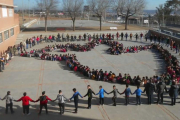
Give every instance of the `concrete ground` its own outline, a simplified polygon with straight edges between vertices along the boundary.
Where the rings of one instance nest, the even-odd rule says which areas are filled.
[[[56,26],[63,27],[72,27],[73,25],[72,20],[48,20],[47,25],[49,27],[58,27]],[[99,21],[89,20],[90,21],[86,20],[76,20],[75,23],[76,27],[96,27],[100,25],[100,22]],[[43,20],[39,21],[38,21],[34,24],[29,27],[29,28],[33,28],[44,27],[45,21]],[[106,26],[113,27],[120,26],[120,25],[109,23],[102,22],[102,26]]]
[[[28,95],[34,100],[38,99],[42,91],[46,91],[46,95],[48,95],[51,99],[55,99],[57,94],[59,90],[62,90],[66,97],[70,98],[73,94],[72,89],[75,88],[83,95],[85,95],[87,91],[86,86],[91,85],[93,90],[97,93],[99,90],[99,85],[102,85],[104,89],[108,92],[112,91],[113,83],[104,82],[91,80],[75,72],[70,70],[66,67],[65,62],[61,62],[43,61],[39,59],[31,58],[26,58],[15,56],[10,62],[3,73],[0,73],[0,97],[4,97],[7,91],[10,90],[14,99],[18,99],[22,96],[23,92],[27,92]],[[58,120],[56,119],[68,120],[127,120],[179,120],[180,116],[179,112],[180,110],[180,106],[178,102],[176,106],[170,106],[170,99],[168,95],[169,94],[165,94],[164,105],[158,105],[154,104],[150,106],[146,104],[146,98],[147,98],[145,94],[142,95],[142,106],[135,106],[135,95],[130,96],[130,106],[124,106],[124,95],[118,95],[117,103],[116,107],[112,106],[112,95],[105,95],[105,103],[104,107],[98,105],[98,96],[94,96],[92,103],[92,110],[86,110],[87,104],[87,98],[81,99],[80,97],[79,103],[79,107],[78,114],[73,114],[74,106],[73,101],[66,103],[66,107],[65,114],[61,116],[59,114],[57,102],[48,102],[49,114],[50,115],[46,115],[44,109],[41,116],[38,116],[39,103],[31,103],[30,108],[31,116],[22,115],[22,102],[14,102],[14,107],[15,114],[11,115],[10,113],[6,115],[5,113],[5,101],[0,101],[0,118],[3,120],[9,120],[13,119],[22,120]],[[163,73],[164,61],[159,58],[155,51],[143,51],[138,53],[130,54],[130,53],[117,56],[108,54],[105,52],[109,46],[101,45],[96,47],[96,48],[89,52],[78,52],[68,51],[68,53],[75,53],[78,59],[82,64],[90,66],[90,68],[101,69],[115,72],[117,75],[119,72],[123,73],[128,73],[132,76],[136,75],[145,76],[150,76]],[[142,43],[133,41],[121,41],[125,46],[140,45],[150,44],[142,41]],[[125,85],[115,84],[120,92],[121,92],[125,89]],[[45,43],[34,47],[34,49],[45,47],[48,43]],[[137,87],[131,86],[129,87],[134,91]],[[154,101],[158,100],[155,93],[154,95]],[[57,51],[52,52],[54,53],[63,54]],[[83,44],[86,42],[81,42],[79,43]],[[179,102],[179,99],[176,101]]]

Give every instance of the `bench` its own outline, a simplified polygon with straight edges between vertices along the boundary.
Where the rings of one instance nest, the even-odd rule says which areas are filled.
[[[110,27],[110,30],[117,30],[117,27]]]

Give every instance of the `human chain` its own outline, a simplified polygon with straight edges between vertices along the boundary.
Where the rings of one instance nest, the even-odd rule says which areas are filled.
[[[0,100],[6,100],[6,110],[5,112],[7,115],[8,111],[8,107],[10,107],[10,110],[12,114],[14,113],[13,106],[13,101],[17,102],[22,101],[23,111],[24,116],[25,114],[29,115],[31,114],[29,111],[29,105],[30,107],[29,101],[33,102],[37,102],[40,101],[40,109],[38,114],[41,115],[42,108],[44,107],[46,111],[46,114],[48,114],[48,110],[47,107],[48,101],[53,101],[51,102],[58,101],[59,108],[61,116],[65,111],[65,100],[72,101],[70,100],[74,99],[74,103],[75,109],[74,113],[77,113],[78,111],[78,104],[79,96],[82,98],[88,96],[88,105],[87,109],[91,109],[91,102],[93,97],[93,93],[95,95],[99,95],[99,105],[104,105],[104,93],[108,94],[108,95],[113,93],[112,102],[113,100],[113,106],[116,106],[118,94],[123,95],[121,94],[125,94],[125,105],[128,105],[129,103],[129,99],[130,95],[136,94],[136,105],[141,105],[141,94],[146,92],[147,98],[147,102],[150,106],[153,102],[153,93],[156,92],[157,94],[158,99],[157,100],[157,104],[159,104],[161,100],[162,105],[163,104],[163,100],[164,88],[168,94],[169,93],[169,94],[171,98],[171,105],[175,105],[176,103],[176,99],[178,95],[179,85],[178,87],[177,82],[173,82],[173,84],[169,90],[169,91],[167,89],[165,84],[161,79],[159,82],[156,86],[153,84],[151,80],[149,80],[144,89],[144,91],[142,91],[137,85],[137,89],[132,93],[130,88],[128,84],[126,84],[126,86],[125,90],[120,93],[114,84],[113,89],[111,92],[106,92],[106,90],[101,86],[99,86],[99,92],[95,94],[96,93],[92,90],[90,85],[87,86],[88,91],[86,92],[88,93],[83,96],[75,89],[77,88],[73,88],[73,96],[69,99],[66,98],[61,89],[59,92],[56,98],[56,99],[53,100],[48,97],[45,93],[45,91],[43,91],[41,96],[36,100],[32,100],[27,94],[25,91],[20,99],[17,100],[16,101],[9,90],[3,99]]]

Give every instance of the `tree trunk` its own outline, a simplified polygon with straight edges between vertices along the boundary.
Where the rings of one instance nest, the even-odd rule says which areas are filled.
[[[75,20],[73,20],[73,31],[75,31]]]
[[[47,32],[47,14],[45,17],[45,32]]]
[[[102,29],[102,17],[100,15],[100,32]]]
[[[128,21],[128,17],[126,15],[125,22],[125,30],[127,30]]]

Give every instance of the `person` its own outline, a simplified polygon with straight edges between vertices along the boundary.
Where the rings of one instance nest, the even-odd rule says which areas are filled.
[[[170,89],[169,90],[169,94],[171,98],[171,104],[172,106],[176,104],[176,98],[178,97],[178,93],[179,87],[176,82],[177,81],[173,81],[173,82]]]
[[[124,34],[122,31],[121,36],[121,40],[123,40]]]
[[[2,57],[0,57],[0,72],[2,72],[2,61],[3,63]]]
[[[84,95],[84,97],[88,96],[88,105],[87,109],[91,109],[91,102],[93,95],[91,94],[95,94],[94,95],[96,94],[91,90],[91,88],[89,84],[87,87],[88,90],[86,95]]]
[[[148,103],[150,106],[153,102],[153,92],[155,92],[155,87],[153,83],[152,85],[152,80],[149,80],[149,81],[145,86],[143,93],[146,92],[146,94],[148,98]]]
[[[12,97],[10,91],[8,91],[6,96],[2,99],[0,100],[5,100],[6,98],[6,112],[5,112],[7,115],[8,111],[8,107],[10,107],[11,114],[13,114],[14,113],[13,108],[13,102],[14,98]]]
[[[75,90],[77,89],[75,88],[73,88],[73,92],[74,92],[73,96],[69,99],[69,101],[73,99],[74,97],[75,110],[74,114],[75,113],[77,113],[78,109],[78,103],[79,97],[78,97],[79,95],[82,99],[83,98],[79,92]]]
[[[58,104],[60,109],[60,113],[61,115],[64,114],[65,106],[65,100],[69,100],[63,95],[61,90],[59,90],[59,94],[58,94],[56,99],[54,100],[52,101],[54,101],[58,100]]]
[[[95,95],[99,95],[99,105],[104,105],[104,91],[107,95],[108,93],[101,87],[103,86],[99,86],[99,90],[100,89],[98,93]]]
[[[113,102],[113,106],[116,106],[117,93],[119,93],[120,94],[118,90],[118,88],[117,90],[115,84],[113,87],[113,91],[109,92],[108,94],[114,93],[113,94],[112,100]]]
[[[138,85],[136,90],[135,90],[133,94],[136,94],[136,105],[141,105],[141,95],[142,91],[139,87],[139,85]]]
[[[130,87],[129,89],[129,84],[126,84],[126,90],[125,88],[124,92],[120,93],[120,95],[125,94],[125,105],[128,105],[129,103],[129,98],[130,94],[132,94]]]
[[[142,43],[143,34],[141,32],[140,36],[140,40]]]
[[[157,90],[156,91],[158,96],[157,103],[158,104],[160,103],[160,99],[161,97],[161,102],[163,105],[163,100],[164,88],[166,91],[167,92],[166,84],[161,80],[163,79],[160,79],[160,81],[157,85]]]
[[[29,101],[34,102],[34,100],[32,100],[29,96],[25,96],[28,94],[25,92],[23,93],[23,97],[22,97],[18,100],[13,100],[17,102],[22,101],[23,108],[23,112],[24,116],[26,112],[28,116],[29,115],[32,113],[29,113]]]
[[[48,100],[52,101],[49,97],[45,95],[45,91],[42,92],[42,96],[40,96],[38,100],[34,101],[36,102],[40,101],[40,108],[39,115],[41,115],[42,108],[45,107],[46,111],[46,114],[48,114],[48,110],[47,106]]]

